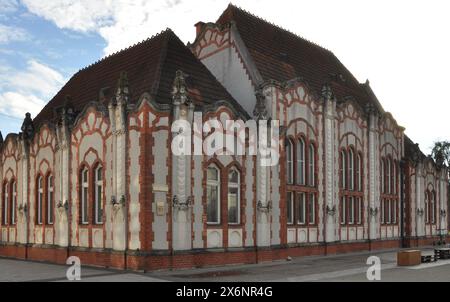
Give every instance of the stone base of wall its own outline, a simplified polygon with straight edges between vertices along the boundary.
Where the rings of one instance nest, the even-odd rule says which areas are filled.
[[[195,250],[183,252],[175,252],[171,254],[166,251],[148,253],[132,251],[127,253],[110,250],[103,250],[80,248],[64,248],[53,246],[43,246],[0,243],[0,257],[60,264],[65,264],[68,257],[75,256],[80,258],[82,265],[128,270],[141,271],[190,268],[227,265],[232,264],[252,264],[296,257],[328,255],[401,248],[401,240],[374,240],[376,241],[347,242],[328,244],[323,243],[310,245],[294,246],[281,246],[266,248],[249,248],[220,250]],[[411,238],[405,239],[409,247],[429,246],[440,238]],[[446,241],[450,242],[450,235]]]

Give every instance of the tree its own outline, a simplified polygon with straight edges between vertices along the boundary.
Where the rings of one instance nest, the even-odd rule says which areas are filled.
[[[438,142],[435,142],[435,146],[433,147],[431,155],[432,157],[435,161],[438,166],[442,166],[445,165],[448,167],[450,163],[450,142],[446,141],[442,141]]]

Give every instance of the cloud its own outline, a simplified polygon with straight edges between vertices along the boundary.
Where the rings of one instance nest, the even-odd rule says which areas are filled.
[[[11,67],[2,65],[0,68],[0,113],[6,114],[18,118],[22,118],[26,112],[30,112],[33,116],[37,115],[49,99],[58,91],[65,81],[64,77],[57,71],[45,65],[34,60],[27,61],[27,66],[25,70],[17,70]]]
[[[0,3],[0,14],[6,13],[10,13],[15,12],[18,8],[18,4],[17,0],[1,0]]]
[[[185,22],[181,22],[188,14],[192,17],[200,19],[205,16],[205,9],[217,14],[217,6],[226,7],[227,0],[194,1],[176,0],[138,0],[134,1],[122,0],[100,0],[96,1],[86,0],[57,0],[53,1],[29,0],[21,0],[30,12],[52,22],[61,29],[67,29],[84,33],[97,33],[108,42],[103,54],[110,54],[149,37],[169,27],[177,30],[184,39],[194,33],[193,27],[187,26]]]
[[[27,31],[21,28],[3,25],[4,24],[0,24],[0,44],[4,44],[15,41],[23,41],[28,40],[30,36]]]

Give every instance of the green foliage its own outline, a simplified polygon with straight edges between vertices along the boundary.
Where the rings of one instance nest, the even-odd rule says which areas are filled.
[[[449,166],[450,160],[450,142],[446,141],[442,141],[438,142],[435,142],[435,146],[433,147],[431,155],[435,162],[440,166],[444,165]]]

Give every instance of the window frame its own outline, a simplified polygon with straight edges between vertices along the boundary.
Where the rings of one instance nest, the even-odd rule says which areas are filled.
[[[11,196],[10,215],[10,225],[16,225],[17,221],[16,219],[17,203],[17,195],[18,197],[17,190],[17,181],[13,179],[11,182]]]
[[[101,164],[97,164],[96,168],[95,166],[93,181],[94,181],[94,216],[94,225],[101,225],[105,222],[103,220],[104,212],[103,202],[104,192],[104,170],[102,165]],[[99,218],[99,215],[99,207],[101,210],[101,214]],[[100,187],[100,191],[101,195],[99,199],[99,189]],[[99,178],[100,175],[100,180]]]
[[[43,225],[44,223],[43,211],[44,209],[45,192],[44,185],[44,179],[42,175],[38,175],[37,182],[37,196],[36,209],[37,213],[36,218],[36,224],[39,225]]]
[[[241,208],[240,210],[241,204],[241,174],[239,170],[235,167],[232,168],[228,170],[227,181],[227,221],[229,225],[240,225],[241,223]],[[237,189],[237,199],[236,212],[237,222],[230,222],[229,209],[230,211],[230,189]],[[238,181],[237,183],[230,182],[230,174],[234,172],[237,173]]]
[[[214,226],[220,225],[222,221],[221,216],[221,169],[220,169],[215,165],[209,165],[206,170],[206,178],[207,182],[206,195],[206,203],[207,225],[216,225]],[[209,205],[208,198],[209,198],[208,189],[211,185],[212,186],[216,187],[217,201],[216,199],[217,207],[217,221],[211,222],[213,221],[209,221],[208,208],[208,203]],[[217,173],[217,180],[210,180],[208,177],[208,170],[211,169],[215,169]]]
[[[80,205],[80,224],[85,226],[90,224],[89,223],[89,197],[90,183],[89,185],[90,177],[90,172],[88,167],[86,166],[82,166],[80,170]],[[85,178],[86,175],[86,180]]]
[[[45,219],[47,225],[53,225],[54,223],[54,201],[55,195],[54,188],[54,178],[52,174],[48,174],[46,178],[46,193],[43,195],[46,195],[46,205],[45,207],[46,211],[46,215]]]

